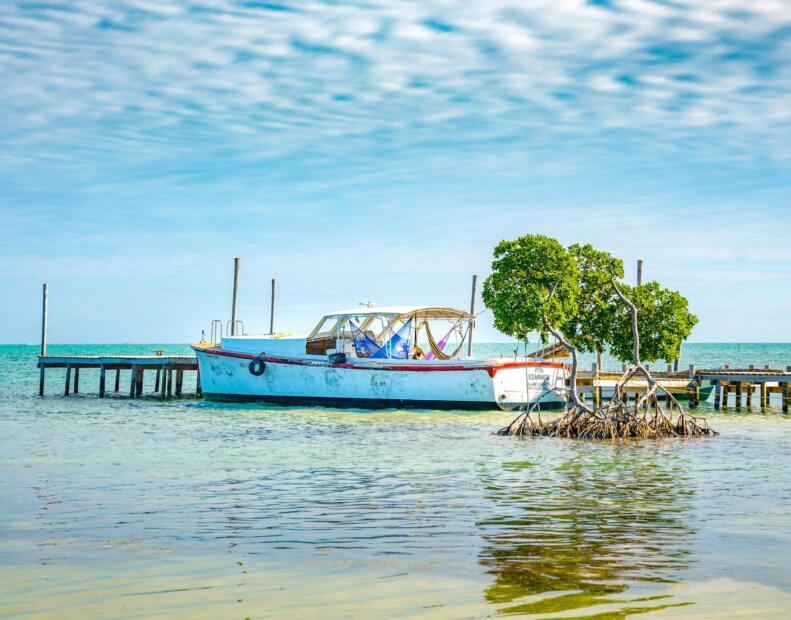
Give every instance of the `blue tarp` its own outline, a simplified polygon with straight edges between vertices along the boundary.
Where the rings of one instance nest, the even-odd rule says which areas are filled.
[[[409,359],[411,339],[411,334],[412,318],[410,318],[401,328],[397,333],[392,336],[389,342],[380,348],[380,350],[370,356],[373,358],[384,358]]]
[[[366,334],[352,321],[348,322],[350,323],[355,350],[358,357],[374,357],[382,348],[375,341]]]

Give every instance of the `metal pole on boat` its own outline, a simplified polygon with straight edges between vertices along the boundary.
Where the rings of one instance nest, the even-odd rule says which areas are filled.
[[[468,357],[472,357],[472,341],[474,321],[475,305],[476,292],[477,280],[477,275],[473,275],[472,278],[471,299],[470,306],[470,313],[473,317],[470,322],[468,333],[468,348],[467,353]]]
[[[275,278],[272,278],[271,283],[271,291],[270,314],[270,328],[269,333],[272,334],[274,333],[274,315],[275,293],[275,287],[276,283]]]
[[[236,335],[237,302],[238,300],[239,273],[240,267],[240,258],[234,258],[234,269],[233,292],[232,304],[231,321],[231,336]]]
[[[637,263],[637,284],[638,286],[642,285],[643,279],[643,260],[638,260]]]

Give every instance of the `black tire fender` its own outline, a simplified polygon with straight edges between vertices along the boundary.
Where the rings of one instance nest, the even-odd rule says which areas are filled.
[[[248,368],[250,373],[255,376],[260,376],[264,374],[265,368],[265,362],[260,356],[250,361]]]

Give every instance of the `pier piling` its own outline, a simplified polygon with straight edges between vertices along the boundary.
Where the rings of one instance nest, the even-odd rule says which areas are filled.
[[[47,353],[48,323],[48,284],[43,282],[42,293],[42,312],[41,335],[40,357],[46,357]],[[45,364],[40,364],[40,376],[39,395],[44,396],[45,374]]]
[[[72,369],[70,364],[67,364],[66,367],[65,384],[64,395],[67,396],[69,395],[70,391],[71,375]]]
[[[136,367],[137,366],[133,365],[130,372],[130,387],[129,398],[136,398]]]
[[[105,397],[106,375],[106,367],[103,363],[100,367],[99,395],[100,399]]]
[[[592,365],[592,373],[593,395],[593,400],[594,404],[597,408],[601,406],[602,396],[602,391],[601,387],[598,383],[599,375],[599,365],[596,361]]]

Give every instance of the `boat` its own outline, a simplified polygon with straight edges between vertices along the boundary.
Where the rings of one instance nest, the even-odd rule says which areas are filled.
[[[476,359],[472,357],[472,334],[475,317],[467,312],[447,307],[423,306],[378,307],[368,304],[324,315],[308,334],[226,334],[216,343],[201,342],[192,345],[197,357],[202,390],[206,399],[224,401],[252,401],[279,405],[320,406],[373,409],[404,408],[482,410],[520,410],[535,402],[546,408],[565,406],[564,388],[569,371],[568,364],[556,361],[519,357]],[[429,343],[425,351],[421,343]]]

